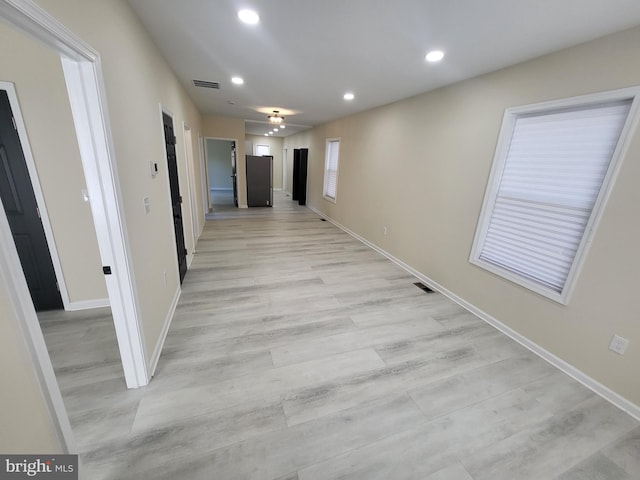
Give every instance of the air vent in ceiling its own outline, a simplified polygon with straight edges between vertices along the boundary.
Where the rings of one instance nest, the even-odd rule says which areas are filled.
[[[215,82],[199,80],[193,80],[194,85],[198,87],[216,89],[220,89],[220,85],[219,82]]]

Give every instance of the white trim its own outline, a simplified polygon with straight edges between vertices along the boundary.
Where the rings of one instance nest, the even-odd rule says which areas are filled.
[[[340,229],[382,255],[433,289],[446,296],[453,301],[503,333],[538,356],[585,386],[595,393],[638,420],[640,420],[640,407],[589,376],[583,372],[506,325],[447,289],[441,285],[389,253],[341,224],[312,206],[308,206],[308,208]]]
[[[559,303],[567,305],[585,260],[596,229],[632,139],[632,133],[638,123],[640,115],[640,87],[632,87],[622,89],[585,95],[528,105],[509,108],[505,111],[496,149],[469,258],[469,262],[499,276]],[[573,263],[560,293],[539,284],[515,273],[480,258],[482,246],[491,218],[495,199],[500,186],[501,174],[504,169],[516,121],[519,115],[530,113],[538,113],[566,108],[594,105],[619,100],[627,100],[632,98],[632,103],[624,126],[620,134],[617,146],[613,154],[599,193],[592,210],[581,241],[575,255]]]
[[[221,191],[229,192],[233,192],[233,188],[216,188],[212,187],[211,189],[210,187],[210,192]]]
[[[206,216],[211,210],[209,191],[208,168],[205,137],[198,133],[199,153],[202,175],[201,179],[203,207],[205,216],[205,220],[200,227],[199,237],[202,234],[206,220]]]
[[[0,16],[8,20],[9,24],[40,40],[49,47],[60,54],[85,175],[100,252],[103,264],[112,266],[113,274],[105,276],[126,383],[130,389],[148,384],[149,379],[143,341],[143,335],[131,262],[131,256],[122,205],[99,54],[53,17],[31,0],[0,0]],[[44,365],[40,355],[47,355],[45,346],[44,352],[38,352],[34,362],[44,369],[50,368],[50,362]],[[43,390],[50,387],[43,383]]]
[[[77,449],[69,420],[63,401],[40,326],[27,285],[8,221],[0,199],[0,288],[7,292],[7,296],[18,321],[18,328],[22,331],[23,337],[32,360],[31,365],[39,382],[42,394],[48,409],[50,418],[55,428],[62,453],[76,453]]]
[[[181,293],[181,289],[179,286],[176,291],[168,312],[160,335],[153,352],[150,362],[150,368],[151,376],[153,377],[167,336],[176,310]]]
[[[286,187],[287,163],[288,148],[283,148],[282,163],[282,187],[281,191],[286,191]]]
[[[197,210],[196,190],[195,181],[195,164],[193,150],[193,131],[183,120],[183,139],[185,151],[185,161],[187,169],[189,195],[191,215],[191,222],[192,240],[193,242],[191,256],[193,257],[200,231],[200,221]]]
[[[49,216],[35,163],[23,117],[21,112],[19,100],[17,96],[14,84],[10,82],[0,81],[0,90],[6,91],[23,153],[40,216],[54,270],[55,275],[63,305],[65,310],[70,310],[70,299],[64,275]]]
[[[110,306],[110,302],[108,298],[103,299],[85,300],[82,301],[70,302],[66,310],[71,311],[78,311],[92,309],[108,307]]]
[[[109,123],[99,58],[96,53],[95,62],[79,62],[63,57],[62,62],[66,82],[89,195],[92,200],[90,204],[94,220],[100,253],[104,265],[111,265],[113,273],[105,277],[127,388],[136,388],[146,385],[150,380],[143,339],[140,310],[137,299],[128,235],[125,224],[116,163]]]

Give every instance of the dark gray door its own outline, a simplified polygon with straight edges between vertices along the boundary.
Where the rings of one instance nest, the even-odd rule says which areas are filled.
[[[246,162],[247,192],[247,203],[249,207],[259,207],[272,206],[272,168],[273,156],[256,156],[246,155]]]
[[[63,307],[50,254],[22,148],[15,126],[7,92],[0,89],[0,195],[8,220],[33,302],[36,311],[58,309]]]
[[[172,118],[163,112],[163,119],[166,150],[173,217],[174,229],[176,241],[178,265],[179,269],[180,280],[181,284],[187,271],[187,253],[184,236],[182,211],[181,206],[182,202],[182,198],[180,194],[177,161],[175,145],[176,139],[174,132]]]

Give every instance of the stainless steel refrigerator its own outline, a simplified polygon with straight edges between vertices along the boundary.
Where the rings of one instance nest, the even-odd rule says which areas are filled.
[[[273,166],[273,156],[258,156],[246,155],[247,202],[249,207],[271,207],[273,204],[273,190],[272,188],[273,174],[272,170]]]

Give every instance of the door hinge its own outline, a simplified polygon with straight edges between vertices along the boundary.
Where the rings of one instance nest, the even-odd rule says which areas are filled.
[[[104,275],[110,275],[112,274],[111,267],[109,266],[104,266],[102,267]]]
[[[55,283],[57,291],[60,292],[60,290],[58,282],[56,281]]]
[[[12,116],[11,118],[14,129],[15,130],[17,131],[18,130],[17,127],[15,120],[16,119]]]
[[[179,196],[178,200],[181,205],[183,201],[182,196]]]
[[[187,249],[184,249],[184,255],[187,256],[188,254]]]
[[[173,145],[175,145],[177,144],[177,138],[175,135],[172,137]]]
[[[41,219],[41,214],[38,206],[36,206],[36,212],[39,219]]]

